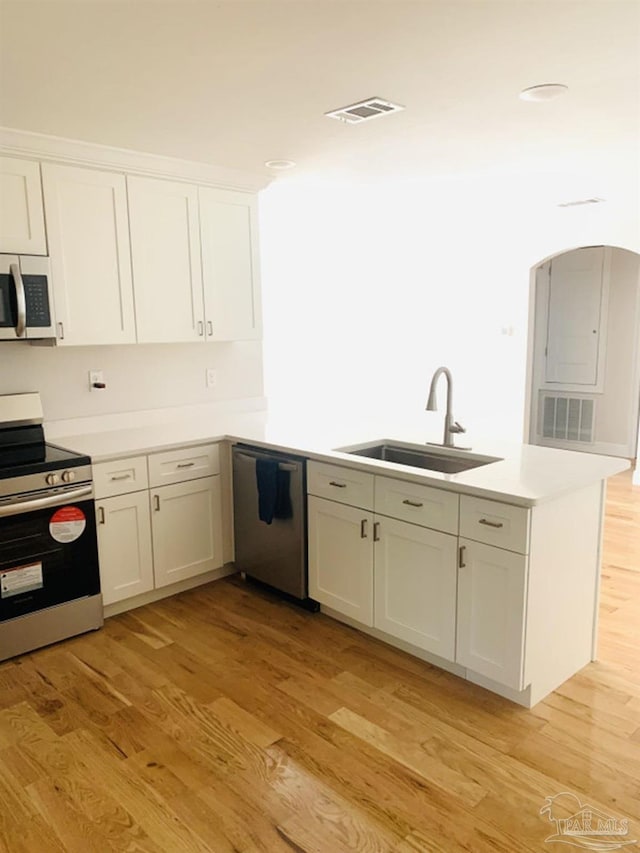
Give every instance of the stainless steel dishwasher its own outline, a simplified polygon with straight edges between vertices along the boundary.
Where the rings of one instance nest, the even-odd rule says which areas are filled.
[[[232,449],[235,558],[236,567],[247,576],[279,590],[309,609],[318,610],[319,604],[308,597],[306,515],[306,459],[256,447],[238,444]],[[256,469],[258,460],[270,460],[276,463],[279,471],[287,472],[290,503],[288,517],[274,517],[271,523],[260,520],[258,484]]]

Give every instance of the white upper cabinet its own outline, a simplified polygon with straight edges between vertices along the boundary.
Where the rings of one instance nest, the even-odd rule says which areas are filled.
[[[210,340],[242,340],[259,338],[261,331],[257,237],[257,203],[255,197],[245,193],[201,187],[199,191],[200,219],[206,336]]]
[[[131,247],[138,339],[142,343],[189,342],[204,339],[204,325],[198,206],[198,187],[189,184],[152,178],[132,177],[127,177],[131,238]]]
[[[0,160],[0,253],[17,254],[46,255],[47,251],[39,164],[37,162],[2,156]]]
[[[125,179],[122,174],[72,166],[44,163],[42,167],[43,187],[50,248],[52,279],[58,325],[58,344],[92,345],[133,343],[136,339]]]

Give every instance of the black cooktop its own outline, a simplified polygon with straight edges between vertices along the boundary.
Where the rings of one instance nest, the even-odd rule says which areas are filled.
[[[90,457],[55,445],[43,442],[38,444],[26,445],[4,449],[0,447],[0,479],[21,476],[91,464]]]

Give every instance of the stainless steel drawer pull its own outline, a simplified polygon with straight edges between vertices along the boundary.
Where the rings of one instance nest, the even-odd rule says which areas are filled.
[[[363,539],[367,538],[367,519],[362,519],[361,524],[361,538]]]
[[[374,531],[373,539],[375,543],[376,542],[380,540],[380,524],[379,522],[375,522],[373,527]]]
[[[346,488],[346,484],[333,481],[330,481],[329,485],[339,488]]]
[[[192,467],[196,464],[193,462],[188,462],[184,463],[178,463],[177,466],[178,469],[183,469]]]
[[[494,528],[501,528],[505,525],[501,522],[493,522],[487,519],[483,518],[479,520],[480,524]]]
[[[99,524],[104,525],[105,523],[105,513],[104,509],[102,506],[98,507],[99,519]]]
[[[406,500],[403,500],[403,504],[414,507],[418,508],[423,506],[423,502],[415,502],[408,499],[404,499]]]
[[[118,475],[113,475],[109,478],[113,481],[119,481],[126,480],[131,478],[131,474],[127,473],[128,474]]]
[[[460,546],[459,551],[459,562],[458,564],[459,568],[464,568],[466,567],[466,563],[464,561],[464,554],[466,547],[467,546]]]
[[[159,495],[154,495],[154,507],[155,511],[159,511],[160,509],[160,499]]]

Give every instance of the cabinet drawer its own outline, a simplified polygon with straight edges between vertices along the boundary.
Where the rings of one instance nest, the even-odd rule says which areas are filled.
[[[211,444],[151,454],[148,458],[149,468],[149,483],[151,487],[171,484],[214,475],[220,473],[219,450],[218,444]]]
[[[455,493],[414,483],[376,476],[375,481],[375,512],[384,515],[455,535],[458,533],[458,511],[459,497]]]
[[[488,500],[462,495],[460,499],[460,536],[522,554],[527,554],[529,549],[529,509]]]
[[[374,502],[374,475],[356,470],[312,461],[308,465],[307,471],[308,479],[307,491],[311,494],[338,502],[366,509],[372,510]]]
[[[95,464],[92,466],[95,492],[96,499],[100,499],[148,489],[147,463],[145,455]]]

